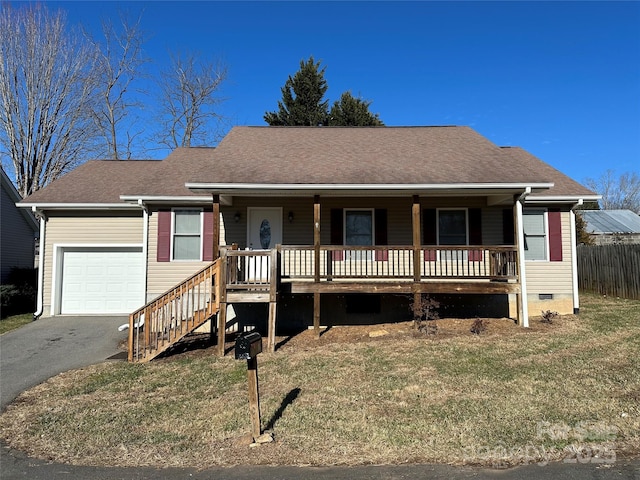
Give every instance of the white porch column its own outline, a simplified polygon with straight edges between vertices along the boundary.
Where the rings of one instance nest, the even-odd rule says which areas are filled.
[[[572,284],[573,306],[573,314],[579,314],[579,296],[578,283],[577,260],[577,241],[575,209],[583,204],[583,200],[581,198],[578,203],[570,210],[570,227],[571,249],[572,275]]]
[[[516,225],[518,257],[518,276],[521,287],[521,298],[519,316],[521,316],[520,321],[520,325],[523,327],[529,327],[528,310],[528,304],[526,278],[524,240],[523,217],[523,208],[522,204],[524,195],[515,202],[516,218]]]

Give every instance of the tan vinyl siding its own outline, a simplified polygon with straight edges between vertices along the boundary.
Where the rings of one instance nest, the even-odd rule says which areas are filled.
[[[206,261],[202,262],[198,261],[181,261],[157,262],[158,230],[158,219],[157,210],[153,210],[149,212],[148,244],[147,261],[148,268],[147,275],[147,301],[151,300],[165,292],[195,273],[212,262]],[[225,224],[223,216],[221,214],[220,227],[220,244],[225,245]]]
[[[491,208],[482,208],[482,237],[483,245],[504,245],[503,232],[503,217],[502,217],[504,208],[499,208],[491,207]]]
[[[529,295],[547,294],[548,293],[556,295],[561,294],[572,294],[572,273],[571,250],[570,219],[570,212],[562,212],[561,217],[562,239],[562,256],[563,260],[561,262],[539,261],[526,261],[526,267],[527,289]]]
[[[107,245],[111,244],[130,245],[143,245],[143,223],[141,211],[116,213],[112,212],[99,213],[93,212],[82,213],[72,212],[49,212],[46,227],[44,255],[44,314],[49,316],[52,298],[52,281],[54,246],[62,244],[67,245]]]
[[[228,244],[237,243],[240,249],[246,248],[247,236],[247,207],[282,207],[283,245],[313,245],[313,198],[276,198],[234,197],[232,206],[221,207],[221,213],[227,228],[226,240]],[[321,198],[321,244],[326,245],[330,244],[331,224],[331,208],[383,208],[387,210],[388,233],[387,240],[389,245],[412,245],[412,226],[411,222],[412,198],[408,197],[374,198]],[[421,198],[421,208],[482,208],[483,245],[502,245],[502,207],[487,208],[484,197],[469,198],[437,197],[439,198]],[[293,213],[293,222],[288,221],[289,212]],[[239,222],[235,221],[235,214],[240,214]]]

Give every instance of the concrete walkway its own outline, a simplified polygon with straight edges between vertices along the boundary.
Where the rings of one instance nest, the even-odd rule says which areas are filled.
[[[507,470],[498,470],[440,465],[369,466],[351,467],[265,467],[243,466],[231,468],[217,468],[199,471],[195,468],[181,469],[84,467],[53,463],[28,457],[3,445],[0,449],[0,480],[152,480],[185,479],[212,480],[226,479],[233,480],[263,479],[296,480],[312,479],[317,480],[366,480],[439,479],[443,480],[466,479],[487,480],[491,479],[588,480],[640,480],[640,460],[617,459],[613,464],[554,463],[545,466],[529,465]],[[59,317],[52,319],[42,319],[0,336],[0,393],[2,410],[21,392],[61,372],[115,358],[125,358],[118,348],[118,343],[126,338],[126,332],[118,332],[116,328],[127,320],[123,317]]]

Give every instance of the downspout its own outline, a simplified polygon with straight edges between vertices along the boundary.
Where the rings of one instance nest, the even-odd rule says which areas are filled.
[[[46,217],[43,211],[38,211],[34,205],[32,208],[32,212],[40,221],[39,244],[38,269],[37,294],[37,304],[36,311],[33,315],[33,321],[37,320],[43,313],[44,281],[44,261],[46,240],[45,236],[46,228]]]
[[[518,241],[518,256],[519,260],[518,265],[519,270],[518,275],[521,287],[521,314],[522,312],[521,327],[529,328],[527,291],[525,261],[524,239],[523,216],[523,205],[526,198],[531,192],[531,187],[526,187],[525,191],[519,196],[516,202],[517,229]]]
[[[148,257],[148,236],[149,226],[148,222],[149,214],[148,207],[144,203],[142,199],[138,199],[138,205],[142,208],[143,214],[143,266],[144,292],[143,305],[147,303],[147,275],[148,267],[147,269]]]
[[[584,204],[584,199],[579,199],[577,204],[574,205],[570,210],[570,223],[571,245],[572,276],[573,310],[574,315],[579,314],[579,296],[577,262],[577,240],[576,238],[577,234],[576,229],[575,210]]]

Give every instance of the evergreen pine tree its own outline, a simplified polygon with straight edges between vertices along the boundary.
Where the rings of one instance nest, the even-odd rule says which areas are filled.
[[[329,126],[382,126],[385,124],[379,119],[378,114],[372,114],[369,110],[369,106],[372,102],[353,97],[349,91],[343,93],[339,101],[336,101],[331,109],[329,116]]]
[[[274,112],[265,112],[264,119],[270,126],[313,126],[326,125],[328,120],[328,100],[322,100],[328,88],[324,75],[325,67],[320,68],[320,62],[315,62],[312,55],[308,61],[300,61],[300,69],[293,77],[289,76],[282,90],[282,99],[278,103],[278,110]]]

